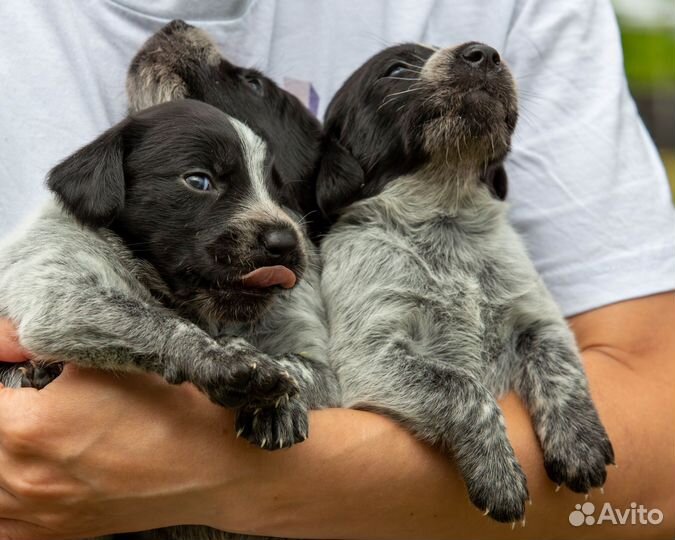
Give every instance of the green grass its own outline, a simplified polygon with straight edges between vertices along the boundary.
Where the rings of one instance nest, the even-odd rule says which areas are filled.
[[[671,150],[661,149],[661,156],[665,165],[670,185],[674,203],[675,203],[675,150],[669,149]]]
[[[632,88],[669,89],[675,88],[675,32],[668,28],[649,28],[633,27],[623,23],[622,28],[622,39],[626,72]]]

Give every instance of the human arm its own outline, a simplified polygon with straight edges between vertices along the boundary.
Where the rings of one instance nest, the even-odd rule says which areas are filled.
[[[311,444],[287,455],[289,462],[271,464],[262,472],[268,479],[283,470],[277,489],[285,495],[268,510],[253,507],[249,522],[256,523],[264,515],[269,521],[256,531],[291,536],[329,538],[488,538],[513,537],[508,526],[497,525],[472,508],[455,468],[439,454],[414,440],[386,420],[367,416],[346,417],[337,425],[331,411],[315,415]],[[631,502],[662,510],[665,520],[659,525],[634,526],[641,537],[668,537],[675,525],[675,494],[671,488],[675,472],[675,436],[672,432],[675,417],[675,294],[668,293],[604,307],[572,318],[571,323],[581,347],[593,397],[613,443],[619,468],[610,470],[604,496],[595,490],[591,499],[598,507],[607,500],[617,509],[630,508]],[[584,502],[584,497],[564,489],[557,493],[544,471],[542,457],[526,411],[518,399],[509,394],[502,402],[511,441],[526,472],[533,505],[527,509],[527,526],[518,532],[518,538],[569,538],[580,534],[567,521],[576,504]],[[589,538],[626,538],[626,528],[608,524],[585,528],[582,533]],[[332,463],[317,474],[309,465],[318,459],[313,452],[318,451],[319,462]],[[264,501],[269,485],[262,481],[256,497]],[[290,492],[282,486],[294,477]],[[334,440],[342,441],[336,449]]]
[[[98,372],[67,370],[66,374],[44,390],[0,390],[0,489],[0,537],[14,539],[66,538],[190,522],[238,532],[303,538],[498,538],[513,535],[508,525],[496,525],[470,505],[463,485],[451,462],[383,417],[363,412],[333,409],[312,413],[310,439],[285,452],[267,453],[234,438],[232,413],[213,405],[188,386],[172,387],[148,377],[115,378]],[[629,508],[631,501],[664,512],[661,525],[634,526],[643,537],[667,537],[675,525],[675,496],[671,486],[675,471],[673,423],[675,418],[675,293],[667,293],[601,308],[570,320],[582,350],[593,396],[614,445],[618,467],[610,470],[604,496],[595,491],[591,502],[610,501],[615,508]],[[568,538],[580,532],[569,525],[568,515],[583,498],[564,489],[556,493],[543,468],[541,454],[527,414],[518,399],[511,395],[501,401],[512,443],[527,475],[533,505],[527,509],[527,525],[517,533],[519,538]],[[625,538],[626,529],[612,524],[584,528],[584,536],[591,538]]]

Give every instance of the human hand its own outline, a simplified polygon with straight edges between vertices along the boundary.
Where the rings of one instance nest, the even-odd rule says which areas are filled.
[[[28,359],[28,353],[19,344],[16,334],[16,329],[9,320],[4,319],[0,319],[0,362],[22,362]]]
[[[0,388],[0,538],[16,540],[69,539],[188,523],[208,525],[214,521],[212,512],[222,518],[227,506],[215,494],[223,484],[246,473],[244,461],[237,458],[244,452],[264,453],[235,438],[233,413],[214,405],[191,385],[171,386],[154,376],[112,374],[67,366],[62,375],[43,390]]]

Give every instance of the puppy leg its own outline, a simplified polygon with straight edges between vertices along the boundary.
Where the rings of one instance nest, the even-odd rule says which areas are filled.
[[[31,313],[21,319],[18,326],[20,340],[38,359],[46,363],[66,360],[88,367],[114,370],[155,372],[171,383],[191,382],[221,406],[236,407],[249,403],[258,406],[268,405],[297,391],[295,384],[274,359],[262,353],[241,338],[231,338],[219,345],[199,328],[158,305],[150,304],[116,291],[93,289],[84,294],[80,291],[67,291],[62,299],[56,291],[41,303],[39,313]]]
[[[46,365],[42,365],[38,363],[30,362],[25,365],[18,368],[22,374],[21,386],[31,388],[42,389],[58,377],[61,373],[63,369],[63,363],[51,363]]]
[[[309,410],[339,406],[340,400],[339,384],[335,373],[325,362],[312,359],[302,355],[289,354],[277,359],[298,385],[298,393],[290,399],[280,398],[273,406],[261,407],[242,407],[237,414],[236,427],[238,435],[263,448],[273,450],[289,447],[297,442],[303,441],[308,437],[309,429],[307,415]]]
[[[367,374],[355,372],[343,382],[345,405],[383,413],[397,420],[419,438],[452,452],[460,472],[466,483],[471,501],[482,511],[487,511],[493,519],[503,522],[514,522],[523,518],[528,494],[525,477],[507,437],[504,420],[500,408],[487,388],[471,375],[452,367],[453,359],[426,358],[411,353],[404,347],[393,346],[383,349],[383,354],[378,359],[368,358]],[[360,396],[352,391],[365,376],[370,383],[359,388]],[[340,370],[339,375],[342,382],[344,372]]]
[[[238,412],[237,430],[240,435],[256,445],[272,450],[289,446],[306,438],[308,434],[307,411],[327,407],[337,407],[340,403],[340,390],[336,374],[328,364],[328,336],[323,305],[319,294],[320,280],[316,266],[310,266],[304,278],[287,296],[275,303],[263,319],[251,328],[248,337],[261,349],[273,355],[297,383],[299,389],[297,395],[291,400],[280,400],[273,406],[259,408],[245,407]],[[289,350],[301,354],[288,354]],[[313,263],[318,266],[318,260]]]
[[[63,363],[52,363],[44,365],[30,361],[26,361],[19,364],[0,364],[0,384],[6,387],[13,388],[29,388],[42,389],[58,377],[63,369]]]
[[[544,463],[548,476],[558,485],[564,484],[577,493],[587,493],[590,488],[603,486],[606,478],[606,465],[614,462],[613,449],[589,394],[586,379],[574,339],[563,320],[558,323],[532,323],[517,335],[515,346],[516,354],[520,357],[521,367],[514,385],[529,409],[544,455]]]
[[[9,388],[19,388],[23,386],[24,373],[23,370],[28,366],[28,362],[20,364],[14,364],[0,365],[0,384]]]

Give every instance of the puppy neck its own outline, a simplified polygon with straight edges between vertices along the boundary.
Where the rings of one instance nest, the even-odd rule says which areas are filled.
[[[390,182],[378,196],[363,200],[351,206],[343,215],[347,220],[354,209],[360,216],[382,214],[387,221],[392,221],[409,223],[424,221],[440,215],[458,219],[465,217],[475,220],[477,214],[489,219],[490,214],[501,214],[504,204],[493,197],[485,184],[481,181],[479,169],[464,168],[460,169],[453,169],[443,166],[429,165],[411,174],[402,176]]]

